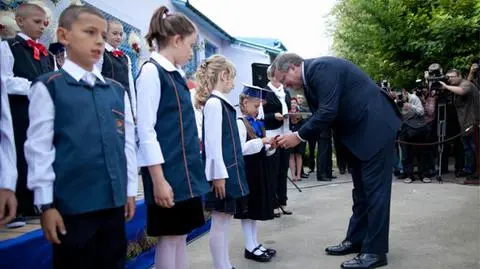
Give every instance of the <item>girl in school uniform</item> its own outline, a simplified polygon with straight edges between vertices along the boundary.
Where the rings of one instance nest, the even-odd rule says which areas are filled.
[[[130,98],[132,112],[135,119],[136,111],[136,96],[134,82],[132,72],[132,65],[130,57],[118,48],[124,39],[124,32],[122,24],[116,20],[107,20],[107,33],[104,53],[100,60],[98,61],[97,66],[101,72],[105,77],[113,79],[122,84]]]
[[[212,226],[210,232],[210,247],[212,255],[214,269],[229,269],[233,268],[229,260],[228,247],[228,230],[234,214],[246,212],[247,202],[246,197],[249,191],[245,176],[245,169],[241,144],[236,121],[236,110],[226,96],[232,89],[235,72],[233,64],[221,55],[213,55],[200,65],[196,74],[198,86],[196,90],[205,93],[211,93],[204,106],[203,133],[205,172],[207,179],[212,185],[212,191],[206,195],[205,208],[212,212]]]
[[[141,168],[147,207],[147,235],[158,237],[155,256],[155,269],[187,269],[186,248],[186,238],[188,233],[205,223],[204,218],[201,196],[210,190],[205,177],[204,168],[201,158],[197,132],[190,94],[186,82],[177,66],[183,65],[192,57],[192,48],[196,41],[196,27],[188,18],[179,13],[172,14],[163,6],[156,10],[151,20],[149,31],[146,37],[150,46],[157,49],[151,53],[150,60],[143,65],[136,82],[138,94],[138,133],[139,137],[138,162]]]
[[[269,262],[276,253],[275,249],[267,249],[257,242],[257,231],[256,220],[264,221],[274,219],[274,195],[275,189],[271,187],[273,178],[268,176],[267,165],[267,157],[276,152],[273,146],[274,139],[265,137],[265,128],[263,122],[256,119],[258,115],[259,106],[266,95],[261,93],[264,89],[257,87],[244,84],[245,86],[240,97],[239,104],[242,115],[237,121],[242,149],[244,157],[246,176],[250,192],[248,199],[248,211],[235,214],[235,219],[241,219],[241,223],[245,242],[244,258],[260,262]]]

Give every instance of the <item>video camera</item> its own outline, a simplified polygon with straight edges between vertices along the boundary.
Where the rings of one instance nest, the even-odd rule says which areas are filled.
[[[453,103],[453,94],[449,91],[442,88],[440,82],[448,83],[448,79],[445,75],[441,66],[436,63],[432,63],[429,67],[425,77],[428,84],[428,92],[437,96],[437,103]]]

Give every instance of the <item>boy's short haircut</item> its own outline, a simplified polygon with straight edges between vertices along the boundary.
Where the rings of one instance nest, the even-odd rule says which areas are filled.
[[[24,3],[19,6],[15,12],[15,17],[27,17],[33,9],[34,10],[41,11],[46,14],[47,14],[46,10],[41,6],[39,4],[33,3]]]
[[[70,5],[72,6],[67,7],[61,14],[59,18],[59,27],[61,27],[67,29],[71,29],[73,23],[78,20],[78,18],[80,15],[85,13],[95,15],[103,19],[105,19],[103,14],[98,9],[88,6]]]

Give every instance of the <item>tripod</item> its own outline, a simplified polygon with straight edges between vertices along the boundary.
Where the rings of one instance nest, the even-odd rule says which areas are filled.
[[[437,180],[439,183],[443,183],[442,176],[441,177],[442,167],[442,159],[444,147],[444,142],[446,134],[446,104],[444,103],[440,103],[438,104],[437,113],[437,131],[438,143],[437,149],[439,154],[438,165],[438,171]]]

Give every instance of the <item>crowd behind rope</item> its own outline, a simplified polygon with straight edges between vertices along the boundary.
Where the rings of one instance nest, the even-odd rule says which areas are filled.
[[[246,84],[239,98],[240,113],[226,96],[233,88],[236,71],[234,66],[225,56],[213,55],[200,64],[194,78],[187,82],[180,67],[192,57],[192,48],[196,41],[197,27],[181,13],[171,13],[165,5],[157,9],[151,19],[146,39],[152,49],[150,59],[139,68],[137,79],[133,78],[130,58],[119,49],[124,33],[121,22],[105,20],[100,11],[90,7],[72,5],[63,11],[59,19],[56,42],[47,49],[37,42],[48,24],[46,8],[39,2],[21,4],[15,13],[15,25],[2,25],[1,60],[1,126],[0,224],[12,229],[25,225],[26,218],[40,218],[45,237],[53,244],[53,268],[94,268],[98,266],[124,268],[126,254],[125,221],[134,217],[138,184],[138,167],[142,176],[147,210],[147,234],[158,238],[155,253],[155,268],[186,268],[186,237],[189,232],[205,223],[204,209],[212,212],[210,247],[214,269],[232,269],[228,248],[230,222],[235,218],[241,221],[244,238],[244,258],[260,262],[270,262],[278,252],[258,242],[256,223],[294,214],[287,206],[287,176],[293,181],[300,181],[316,170],[316,181],[329,181],[334,179],[332,160],[334,149],[339,173],[345,175],[349,171],[345,147],[335,139],[335,130],[329,129],[291,149],[277,147],[276,138],[299,130],[311,113],[303,92],[286,89],[275,77],[271,68],[267,72],[269,83],[264,89]],[[435,94],[421,89],[413,93],[403,90],[401,97],[391,92],[391,97],[403,102],[404,127],[399,139],[412,142],[435,141]],[[448,70],[449,85],[443,86],[456,95],[447,113],[451,130],[446,134],[455,133],[472,124],[478,124],[478,88],[471,82],[478,67],[473,65],[468,80],[463,80],[457,70]],[[396,154],[400,157],[394,171],[408,182],[416,180],[413,169],[415,156],[418,163],[417,176],[426,183],[435,170],[435,148],[398,145]],[[473,135],[467,134],[455,144],[457,176],[469,176],[475,173]],[[106,254],[99,258],[99,249]]]

